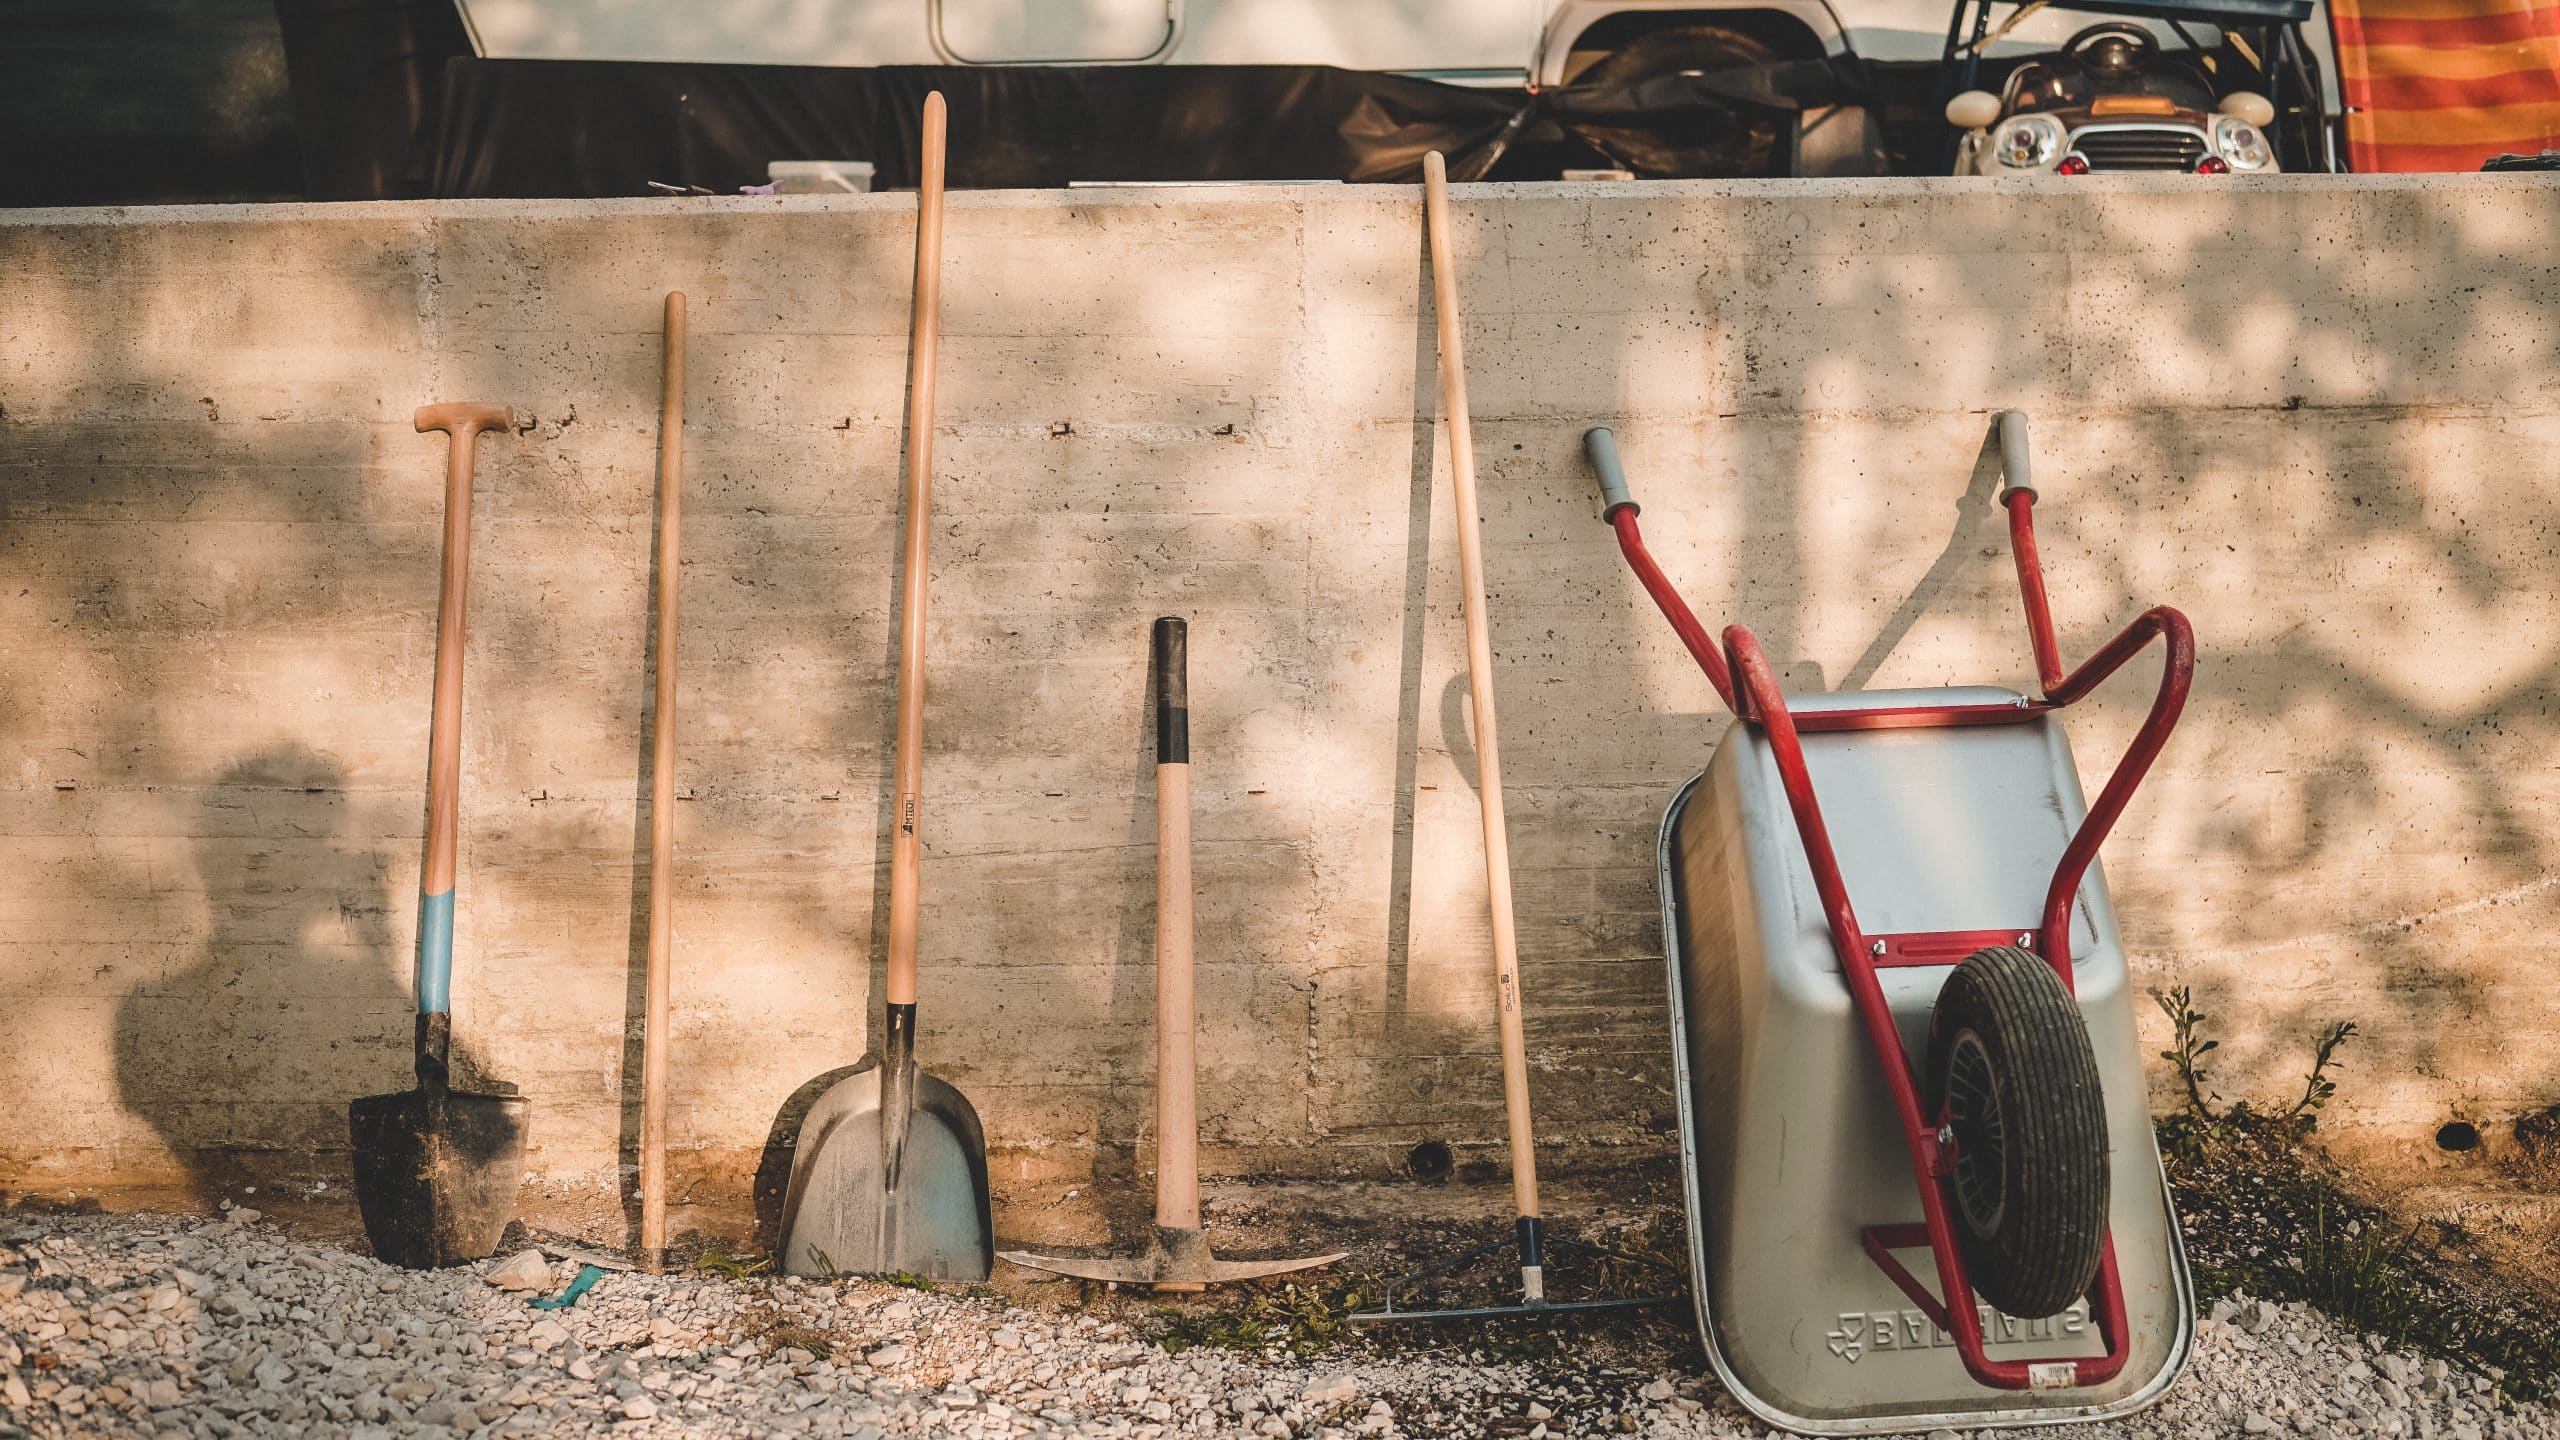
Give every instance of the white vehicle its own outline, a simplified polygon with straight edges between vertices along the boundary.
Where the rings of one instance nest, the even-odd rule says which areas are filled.
[[[1665,49],[1659,36],[1709,31],[1745,38],[1785,59],[1852,53],[1874,61],[1935,62],[1948,24],[1945,0],[1468,0],[770,0],[756,4],[706,4],[686,0],[458,0],[475,51],[486,58],[859,66],[906,65],[1325,65],[1492,85],[1559,84],[1632,49]],[[1988,53],[1996,57],[2055,48],[2085,21],[2040,13],[2011,30]]]
[[[1949,42],[1948,0],[759,0],[749,3],[690,0],[457,0],[473,47],[483,58],[827,66],[1329,66],[1490,88],[1632,81],[1656,75],[1836,56],[1886,64],[1937,64]],[[1852,173],[1875,151],[1872,125],[1858,112],[1807,111],[1785,169],[1797,174]],[[2012,13],[1980,53],[1994,61],[2054,51],[2090,22],[2090,17],[2031,5]],[[2219,42],[2219,33],[2141,20],[2163,47]]]

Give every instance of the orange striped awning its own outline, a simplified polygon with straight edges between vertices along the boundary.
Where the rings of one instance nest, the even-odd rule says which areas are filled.
[[[2357,171],[2473,171],[2492,155],[2560,149],[2560,0],[2330,0],[2352,168]]]

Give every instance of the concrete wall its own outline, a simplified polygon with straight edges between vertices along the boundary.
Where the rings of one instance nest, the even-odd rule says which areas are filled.
[[[694,314],[684,625],[674,1129],[699,1215],[735,1214],[795,1093],[868,1047],[881,934],[910,202],[881,198],[15,213],[0,228],[0,1187],[41,1190],[198,1184],[237,1165],[336,1167],[348,1097],[404,1085],[442,447],[409,427],[423,401],[508,401],[531,428],[484,444],[474,566],[456,1004],[470,1059],[536,1097],[540,1206],[607,1205],[631,1118],[642,877],[659,295],[685,289]],[[2560,1012],[2543,953],[2560,917],[2554,548],[2560,529],[2560,186],[2496,177],[2200,183],[2180,177],[1986,188],[1909,181],[1470,188],[1457,204],[1538,1110],[1559,1168],[1666,1155],[1669,1098],[1651,848],[1661,806],[1722,729],[1713,697],[1617,562],[1577,452],[1587,422],[1617,426],[1658,553],[1707,615],[1752,623],[1801,688],[2030,678],[1984,438],[1991,408],[2032,410],[2063,648],[2079,656],[2148,602],[2187,608],[2204,653],[2189,719],[2107,857],[2144,980],[2193,984],[2217,1021],[2226,1096],[2286,1091],[2323,1021],[2358,1020],[2337,1117],[2406,1127],[2560,1101]],[[1153,790],[1144,716],[1146,622],[1191,616],[1209,1163],[1229,1171],[1386,1172],[1425,1139],[1480,1159],[1501,1133],[1445,456],[1440,452],[1417,196],[1401,189],[964,194],[951,203],[934,572],[923,1053],[978,1102],[1005,1182],[1127,1167],[1149,1124]],[[2093,774],[2117,751],[2149,695],[2140,678],[2087,704],[2076,733]]]

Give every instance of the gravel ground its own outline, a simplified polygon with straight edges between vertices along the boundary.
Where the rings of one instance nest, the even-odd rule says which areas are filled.
[[[1763,1436],[1691,1358],[1667,1373],[1627,1365],[1605,1341],[1570,1346],[1571,1360],[1487,1361],[1462,1350],[1386,1353],[1355,1344],[1311,1359],[1199,1349],[1168,1355],[1121,1319],[871,1283],[612,1274],[572,1308],[545,1313],[492,1281],[501,1264],[419,1275],[283,1235],[244,1207],[217,1221],[165,1216],[0,1217],[0,1435],[202,1437],[292,1435],[318,1440],[478,1440],[537,1435],[857,1437],[1018,1435],[1350,1437],[1361,1436]],[[2081,1433],[2131,1437],[2279,1436],[2560,1437],[2560,1415],[2501,1402],[2490,1378],[2379,1348],[2306,1309],[2224,1300],[2201,1324],[2196,1363],[2166,1401],[2141,1416]],[[563,1260],[519,1277],[556,1287],[577,1268]]]

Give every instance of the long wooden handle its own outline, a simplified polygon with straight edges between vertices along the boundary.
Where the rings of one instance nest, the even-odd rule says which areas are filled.
[[[667,1082],[671,975],[677,674],[686,328],[686,299],[680,291],[665,297],[663,385],[659,469],[654,740],[651,768],[650,906],[645,985],[642,1079],[640,1260],[653,1273],[663,1268],[665,1244]]]
[[[415,969],[418,1010],[421,1015],[449,1014],[452,927],[457,873],[459,772],[466,636],[467,581],[476,434],[482,430],[511,428],[511,410],[501,405],[463,402],[421,407],[413,417],[417,432],[446,431],[448,438],[442,560],[431,715],[427,841],[422,869],[420,923]]]
[[[1167,617],[1154,621],[1153,642],[1157,680],[1157,1032],[1158,1038],[1156,1223],[1162,1228],[1201,1229],[1197,1139],[1194,929],[1187,707],[1187,626],[1181,618]]]
[[[1517,1212],[1522,1218],[1537,1219],[1539,1210],[1498,737],[1469,413],[1465,381],[1458,294],[1450,239],[1445,159],[1436,150],[1425,157],[1426,223],[1436,311],[1443,406],[1448,424],[1479,782],[1479,794],[1498,997],[1501,1057],[1511,1166]]]
[[[886,999],[890,1006],[915,1004],[920,889],[927,572],[935,371],[940,301],[940,268],[947,119],[944,97],[933,91],[924,102],[906,418],[905,534],[894,773],[895,811],[892,849]]]

